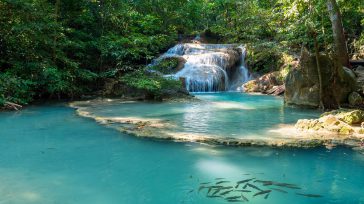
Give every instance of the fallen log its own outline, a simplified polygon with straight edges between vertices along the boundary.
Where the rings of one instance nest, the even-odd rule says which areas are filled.
[[[22,106],[18,104],[10,102],[5,102],[5,104],[4,104],[6,108],[18,111],[18,110],[22,108]]]

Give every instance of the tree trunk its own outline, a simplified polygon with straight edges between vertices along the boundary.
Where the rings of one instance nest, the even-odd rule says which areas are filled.
[[[318,74],[319,82],[319,90],[320,108],[321,110],[325,110],[325,106],[323,102],[323,89],[322,74],[320,65],[319,52],[319,48],[317,40],[317,34],[315,33],[313,33],[314,41],[315,50],[316,62]]]
[[[335,46],[335,51],[338,57],[338,59],[343,66],[349,67],[349,59],[346,41],[345,39],[343,27],[342,22],[341,14],[338,6],[336,0],[327,0],[327,6],[330,17],[330,18],[332,25],[333,34]]]

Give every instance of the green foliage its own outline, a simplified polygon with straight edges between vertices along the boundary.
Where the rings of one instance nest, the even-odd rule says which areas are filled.
[[[11,74],[6,73],[4,74],[0,74],[0,105],[2,105],[7,101],[16,103],[21,104],[26,104],[29,100],[30,102],[35,93],[31,91],[33,86],[34,86],[34,82],[33,82],[29,80],[24,80],[20,78],[11,75]]]
[[[172,74],[176,72],[177,71],[176,68],[178,67],[179,63],[179,59],[174,57],[170,57],[163,59],[156,64],[151,67],[150,68],[150,69],[158,71],[164,74]]]
[[[252,68],[254,72],[263,73],[265,73],[275,71],[283,64],[282,61],[283,53],[282,55],[283,50],[280,47],[280,46],[275,43],[270,42],[266,42],[264,43],[256,44],[248,46],[247,61],[248,67]]]
[[[139,70],[134,72],[128,73],[121,77],[120,81],[125,84],[136,89],[141,90],[145,92],[149,95],[150,95],[156,99],[159,99],[164,91],[170,89],[177,89],[182,88],[182,83],[179,81],[161,76],[153,73],[148,73],[147,71],[143,70]]]
[[[77,97],[101,89],[105,78],[117,78],[126,73],[141,70],[156,57],[181,38],[207,31],[209,36],[222,43],[248,43],[250,51],[248,62],[255,71],[262,72],[276,70],[282,63],[282,54],[289,49],[298,52],[303,45],[313,48],[313,40],[309,33],[316,32],[321,50],[332,49],[332,33],[325,0],[251,0],[247,1],[235,0],[142,0],[135,1],[117,0],[81,0],[77,1],[71,0],[54,1],[42,0],[0,0],[0,75],[2,79],[0,86],[0,105],[6,100],[25,104],[37,98],[48,97]],[[344,26],[352,54],[363,48],[364,5],[361,0],[337,0],[342,13]],[[172,81],[143,74],[138,83],[129,81],[132,86],[153,92],[157,92]],[[160,63],[154,69],[166,74],[173,72],[178,63],[176,59]]]

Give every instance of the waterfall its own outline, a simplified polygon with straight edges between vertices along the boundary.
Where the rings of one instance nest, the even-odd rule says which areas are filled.
[[[246,47],[245,47],[241,45],[238,47],[241,51],[241,56],[239,68],[237,69],[235,74],[234,75],[233,82],[230,88],[231,91],[243,91],[242,85],[252,79],[252,78],[246,65],[245,59],[246,57],[247,52]]]
[[[245,59],[246,51],[245,47],[232,44],[207,44],[188,43],[184,44],[178,44],[170,49],[151,64],[154,64],[159,60],[170,57],[183,57],[186,61],[183,68],[179,71],[171,76],[176,79],[183,80],[187,90],[191,92],[207,92],[226,91],[234,89],[236,90],[239,85],[249,79],[249,73],[245,65]]]

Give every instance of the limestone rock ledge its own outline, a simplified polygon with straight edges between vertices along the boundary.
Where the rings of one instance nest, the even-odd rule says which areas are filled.
[[[301,119],[296,123],[295,128],[299,131],[309,133],[316,133],[325,135],[326,134],[333,136],[333,135],[337,138],[345,138],[349,137],[353,138],[362,139],[364,138],[364,111],[360,110],[348,109],[340,109],[336,110],[322,114],[320,118],[316,119]]]

